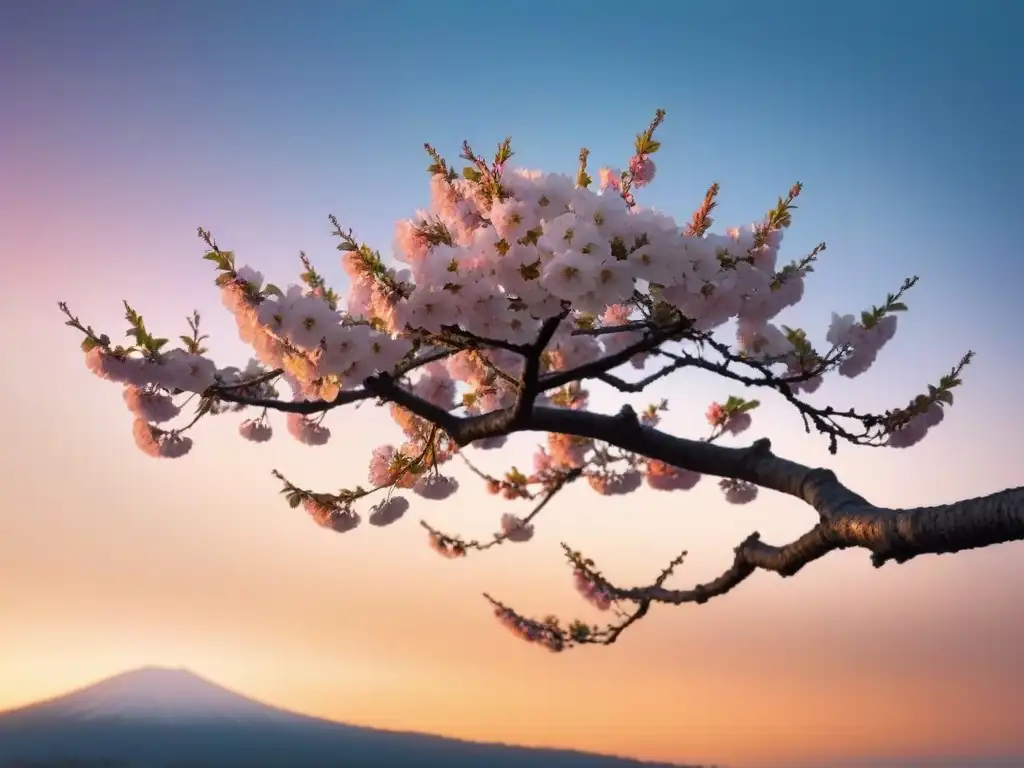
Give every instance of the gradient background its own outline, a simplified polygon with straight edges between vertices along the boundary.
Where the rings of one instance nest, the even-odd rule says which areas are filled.
[[[835,553],[788,582],[764,573],[710,605],[657,610],[614,646],[553,656],[512,638],[497,626],[479,593],[484,588],[528,613],[592,616],[573,591],[557,542],[581,547],[623,583],[650,579],[679,548],[694,553],[678,584],[711,577],[730,561],[732,547],[755,528],[779,543],[814,524],[810,508],[767,492],[746,508],[726,505],[710,480],[688,494],[639,493],[616,502],[574,487],[541,519],[536,540],[451,564],[430,552],[415,518],[470,536],[490,534],[508,507],[462,475],[465,489],[449,504],[419,501],[403,524],[334,537],[287,508],[270,473],[275,466],[299,484],[326,489],[363,482],[370,448],[398,436],[386,415],[371,408],[334,413],[329,447],[306,449],[281,433],[269,446],[237,439],[234,415],[201,423],[192,455],[177,462],[155,462],[136,450],[118,390],[90,376],[55,306],[60,299],[99,330],[119,335],[124,297],[164,336],[185,333],[184,314],[198,307],[222,365],[248,359],[218,298],[194,228],[201,224],[280,285],[295,279],[301,248],[343,289],[326,215],[334,212],[362,238],[388,251],[394,223],[427,201],[425,140],[455,162],[463,137],[484,152],[511,132],[521,165],[572,173],[580,145],[590,147],[594,164],[621,165],[656,107],[667,109],[657,181],[640,199],[685,219],[713,180],[722,183],[720,227],[756,220],[795,179],[807,185],[783,257],[797,258],[823,238],[830,244],[803,303],[782,318],[822,339],[831,312],[867,309],[909,274],[922,275],[898,334],[875,369],[856,382],[830,380],[814,400],[875,410],[903,405],[971,348],[978,353],[950,416],[925,443],[905,453],[844,446],[831,458],[823,438],[804,435],[798,416],[769,398],[748,436],[770,435],[782,456],[829,467],[876,504],[931,505],[1020,485],[1021,255],[1024,89],[1017,47],[1024,14],[1019,3],[498,3],[27,2],[0,3],[0,236],[5,344],[0,472],[0,708],[15,706],[142,664],[180,665],[276,705],[357,723],[535,745],[563,745],[660,759],[782,765],[867,756],[1024,754],[1024,605],[1020,543],[873,570],[864,552]],[[707,402],[739,391],[689,373],[633,402],[672,397],[666,429],[699,436]],[[492,470],[528,461],[535,437],[519,436],[506,456],[480,458]],[[597,408],[618,406],[595,389]]]

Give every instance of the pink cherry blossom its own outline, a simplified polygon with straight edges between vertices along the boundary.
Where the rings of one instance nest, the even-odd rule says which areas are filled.
[[[830,374],[855,379],[872,367],[897,332],[907,284],[880,306],[848,314],[833,313],[815,340],[783,313],[801,301],[821,245],[808,257],[782,253],[784,228],[775,212],[748,226],[711,230],[717,204],[717,184],[684,219],[638,205],[633,193],[652,183],[659,144],[651,136],[663,113],[636,145],[626,172],[600,167],[597,186],[587,182],[586,152],[572,175],[512,168],[502,148],[493,160],[478,158],[467,145],[465,178],[428,148],[433,160],[426,206],[394,225],[393,253],[382,254],[331,218],[345,281],[340,292],[303,255],[301,279],[280,290],[201,232],[216,268],[216,289],[239,337],[252,352],[246,368],[216,366],[205,346],[222,348],[198,327],[198,314],[189,317],[188,334],[152,329],[127,304],[128,342],[120,335],[97,334],[61,305],[68,324],[83,334],[85,365],[97,378],[117,384],[132,418],[131,434],[138,448],[151,457],[178,459],[192,450],[193,426],[227,412],[244,414],[236,430],[243,439],[258,443],[270,440],[277,418],[293,438],[308,446],[326,445],[332,435],[329,421],[343,411],[339,405],[377,406],[390,418],[333,422],[346,444],[335,466],[343,474],[353,471],[347,452],[367,441],[369,489],[353,484],[331,495],[299,488],[279,475],[289,503],[301,506],[319,526],[339,533],[355,530],[363,522],[352,506],[373,497],[367,520],[374,528],[399,523],[411,506],[395,489],[409,489],[421,499],[445,501],[462,489],[462,478],[479,479],[496,504],[519,511],[503,513],[494,542],[483,545],[429,529],[430,547],[452,560],[502,541],[529,542],[535,535],[535,519],[552,495],[579,478],[570,493],[648,494],[623,507],[627,525],[654,492],[679,492],[694,489],[703,477],[692,466],[714,475],[747,473],[761,455],[759,442],[744,446],[719,446],[752,428],[755,401],[712,402],[703,415],[710,427],[691,439],[672,442],[682,422],[674,406],[694,393],[685,379],[663,378],[679,370],[718,373],[733,384],[795,402],[806,417],[814,408],[797,397],[816,392]],[[863,422],[867,437],[849,440],[906,448],[917,444],[944,419],[958,370],[903,409],[855,419]],[[580,639],[551,620],[528,619],[499,605],[494,614],[514,635],[555,652]],[[598,610],[609,611],[623,592],[573,553],[575,590]],[[717,480],[727,504],[747,504],[757,499],[759,485],[729,476]],[[650,385],[678,395],[669,414],[667,400],[636,413],[632,397]],[[489,459],[506,461],[505,468],[480,468]],[[531,437],[532,428],[565,429]],[[179,421],[185,402],[199,407]],[[853,413],[826,412],[828,418],[850,418]]]
[[[427,499],[436,500],[443,500],[456,493],[460,485],[456,479],[434,474],[427,474],[418,479],[412,488],[413,492]]]
[[[630,159],[629,166],[630,171],[633,175],[633,185],[638,188],[644,187],[653,181],[656,171],[655,165],[649,154],[635,155]]]
[[[272,436],[272,428],[267,424],[258,420],[248,419],[239,424],[239,431],[242,437],[250,441],[260,443],[268,441]]]
[[[532,525],[524,523],[523,520],[514,515],[506,513],[501,517],[501,527],[503,535],[510,541],[517,542],[524,542],[529,540],[533,537],[534,529]]]
[[[723,478],[719,483],[720,488],[724,491],[726,500],[730,503],[740,505],[748,503],[754,500],[758,494],[758,486],[752,484],[744,481],[730,478]]]
[[[404,497],[394,496],[374,506],[368,520],[370,524],[379,527],[387,526],[392,524],[401,518],[409,508],[410,504]]]
[[[129,384],[125,388],[123,396],[127,406],[136,416],[150,423],[159,423],[172,420],[180,413],[180,409],[168,395]]]

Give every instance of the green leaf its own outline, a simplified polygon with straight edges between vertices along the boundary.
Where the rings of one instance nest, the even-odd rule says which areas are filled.
[[[125,319],[132,325],[136,327],[141,327],[143,324],[143,318],[125,301],[122,302],[125,309]]]
[[[87,337],[82,340],[81,344],[81,348],[83,352],[88,353],[98,345],[96,341],[93,338]]]
[[[571,639],[578,641],[582,641],[587,639],[590,634],[590,627],[578,620],[574,620],[569,628]]]
[[[300,495],[292,493],[288,500],[289,506],[292,508],[296,508],[300,505],[302,500]]]
[[[651,140],[646,144],[647,153],[652,154],[658,151],[661,145],[659,141]]]
[[[757,399],[748,401],[738,408],[738,411],[741,413],[749,412],[759,407],[760,403]]]
[[[343,241],[342,243],[337,246],[337,250],[345,252],[353,252],[358,250],[358,246],[351,242],[347,241]]]
[[[267,283],[263,290],[263,295],[266,296],[272,296],[270,295],[281,297],[283,296],[283,292],[276,285]]]
[[[949,405],[953,405],[954,400],[951,392],[944,390],[937,393],[936,399]]]
[[[234,277],[230,272],[224,272],[216,277],[215,283],[218,287],[222,287],[233,281]]]
[[[887,306],[887,311],[897,312],[902,311],[907,311],[907,306],[900,302],[893,302]]]
[[[203,257],[204,260],[208,260],[219,264],[222,260],[222,256],[219,252],[215,251],[208,251]]]
[[[137,344],[141,347],[148,348],[150,344],[151,340],[145,329],[133,328],[126,331],[126,336],[129,337],[134,338]]]
[[[472,182],[478,182],[481,180],[482,176],[481,172],[477,169],[471,166],[467,166],[463,168],[463,174],[464,178]]]

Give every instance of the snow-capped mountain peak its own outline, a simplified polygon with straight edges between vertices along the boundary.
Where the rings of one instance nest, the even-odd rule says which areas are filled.
[[[263,719],[283,712],[226,689],[184,669],[157,667],[144,667],[108,678],[60,697],[35,704],[25,710],[24,714],[55,716],[78,719],[117,718],[136,720],[195,720],[210,721]]]

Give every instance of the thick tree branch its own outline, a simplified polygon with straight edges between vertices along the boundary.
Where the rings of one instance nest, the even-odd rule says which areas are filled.
[[[643,456],[698,473],[741,480],[802,499],[818,512],[822,533],[837,547],[858,547],[870,550],[876,567],[890,560],[902,562],[921,554],[954,552],[971,548],[1024,539],[1024,488],[1009,489],[989,496],[945,505],[902,510],[876,507],[840,483],[832,470],[811,468],[774,455],[766,438],[742,449],[673,436],[638,423],[634,419],[566,409],[536,406],[525,425],[512,425],[510,409],[461,419],[445,413],[449,423],[443,427],[457,444],[466,445],[478,439],[521,431],[551,432],[591,438]],[[428,418],[425,409],[417,414]]]
[[[651,384],[690,364],[686,358],[676,358],[673,362],[640,380],[633,382],[629,382],[619,377],[609,373],[600,374],[595,377],[601,381],[624,393],[638,393],[643,391]]]
[[[795,541],[783,546],[774,546],[761,542],[759,534],[754,532],[734,550],[735,556],[733,563],[724,573],[710,581],[685,590],[667,589],[658,582],[653,586],[623,589],[616,587],[601,579],[600,583],[611,598],[638,602],[659,602],[673,604],[694,603],[701,604],[732,590],[758,569],[773,571],[783,576],[792,576],[804,566],[838,548],[843,548],[831,541],[823,527],[818,525]]]
[[[803,565],[839,547],[825,536],[819,525],[794,542],[780,548],[762,543],[757,532],[751,535],[735,549],[734,562],[723,574],[711,581],[686,590],[665,589],[664,584],[686,557],[685,551],[672,560],[651,584],[645,587],[627,588],[616,587],[594,569],[593,562],[564,544],[563,548],[576,573],[577,587],[585,596],[604,610],[614,608],[618,620],[601,627],[576,620],[564,628],[554,616],[539,621],[525,618],[512,609],[485,593],[484,597],[496,607],[498,616],[504,623],[530,639],[542,639],[551,650],[561,651],[578,644],[613,644],[624,631],[646,615],[654,602],[674,604],[693,603],[700,604],[730,591],[759,568],[776,571],[782,575],[792,575]],[[620,604],[627,601],[636,604],[632,611],[623,610]]]
[[[639,341],[623,349],[568,370],[554,372],[541,377],[540,382],[541,391],[558,388],[575,381],[580,381],[590,378],[595,378],[627,362],[636,355],[652,351],[663,343],[677,336],[688,327],[688,323],[682,322],[664,327],[658,327],[652,330]]]
[[[419,397],[410,391],[402,387],[394,377],[386,373],[380,373],[364,380],[364,389],[370,394],[383,400],[392,402],[446,431],[451,435],[453,430],[458,428],[463,419]]]
[[[309,415],[320,413],[341,406],[371,398],[375,395],[365,388],[343,391],[330,401],[317,400],[288,401],[277,399],[251,397],[244,393],[247,389],[281,375],[282,371],[278,369],[250,381],[229,385],[211,387],[206,394],[218,400],[235,403],[241,405],[266,408],[282,412]],[[396,366],[391,375],[395,377],[401,377],[432,362],[442,360],[454,354],[458,350],[442,349],[421,355]]]
[[[546,320],[543,324],[536,340],[529,348],[525,356],[525,365],[518,394],[512,409],[511,423],[516,424],[524,424],[528,419],[536,398],[540,392],[539,384],[541,360],[544,351],[554,336],[558,327],[569,311],[565,310],[559,314]]]
[[[260,407],[282,412],[309,415],[320,413],[341,406],[368,399],[374,395],[364,389],[348,390],[340,392],[332,401],[316,400],[289,401],[285,400],[250,397],[235,391],[220,390],[215,388],[210,390],[210,395],[218,400],[254,407]]]
[[[709,442],[680,438],[641,424],[625,412],[614,417],[591,412],[533,405],[535,393],[560,385],[562,376],[596,376],[629,359],[644,346],[656,347],[663,332],[660,328],[638,344],[584,366],[552,376],[538,376],[539,356],[556,331],[557,319],[550,320],[528,352],[520,396],[513,407],[480,415],[459,417],[422,399],[403,387],[391,374],[379,374],[366,379],[362,389],[341,393],[333,402],[293,403],[246,398],[233,391],[215,392],[216,396],[229,401],[301,413],[313,413],[371,397],[391,401],[444,430],[461,447],[480,439],[527,431],[558,433],[594,439],[633,453],[702,474],[741,480],[799,498],[814,508],[819,516],[818,526],[808,536],[784,548],[770,548],[753,538],[743,544],[733,570],[711,584],[730,589],[756,567],[789,574],[825,553],[812,542],[827,542],[831,548],[859,547],[869,550],[877,567],[891,560],[902,562],[921,554],[954,552],[1024,538],[1024,488],[1010,489],[985,497],[937,506],[902,510],[876,507],[840,483],[831,470],[810,468],[774,455],[766,438],[744,448],[729,448]]]
[[[837,549],[860,547],[871,550],[876,568],[891,559],[899,563],[921,554],[951,552],[1024,538],[1024,488],[1010,489],[984,497],[933,507],[899,510],[874,507],[841,485],[830,470],[813,470],[772,456],[761,440],[753,446],[765,467],[776,461],[776,470],[784,474],[797,470],[803,473],[801,497],[818,509],[821,521],[798,539],[781,547],[763,543],[756,531],[735,548],[733,563],[715,579],[688,589],[669,589],[663,584],[685,557],[685,552],[673,560],[649,586],[626,588],[616,586],[594,568],[594,563],[563,544],[566,555],[587,588],[585,594],[597,595],[606,609],[626,601],[636,604],[631,613],[616,608],[620,620],[602,628],[575,621],[565,630],[553,616],[541,622],[526,619],[485,593],[485,597],[499,609],[499,618],[515,627],[537,628],[560,642],[551,645],[554,651],[580,644],[613,644],[626,629],[647,614],[652,603],[701,604],[731,591],[759,569],[790,577],[810,563]]]
[[[632,601],[637,607],[624,621],[572,639],[578,643],[611,644],[628,627],[647,613],[651,604],[657,602],[670,604],[703,603],[730,591],[759,569],[775,572],[784,577],[793,575],[806,565],[834,550],[857,546],[871,550],[876,568],[888,560],[902,562],[920,554],[951,552],[1024,538],[1024,488],[1010,489],[984,497],[931,507],[905,510],[890,510],[869,505],[840,485],[830,471],[818,470],[821,482],[811,495],[824,511],[821,522],[794,542],[778,547],[763,543],[758,533],[753,533],[736,548],[733,562],[727,570],[713,580],[689,589],[669,589],[664,586],[665,579],[682,560],[682,556],[675,559],[650,586],[622,588],[611,583],[578,553],[563,545],[571,563],[611,601]],[[856,506],[843,509],[844,498]]]

